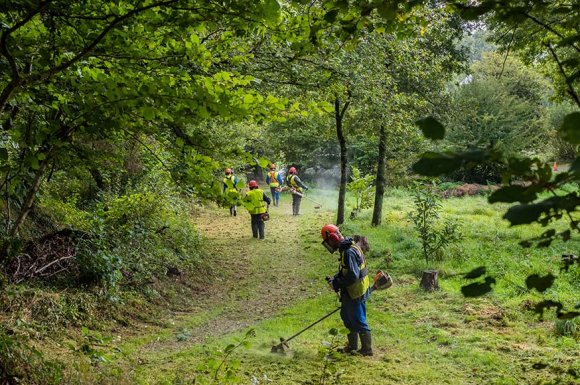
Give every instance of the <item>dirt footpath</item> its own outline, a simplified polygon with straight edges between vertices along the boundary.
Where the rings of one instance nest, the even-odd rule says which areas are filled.
[[[213,295],[207,298],[208,305],[218,302],[222,305],[227,304],[220,316],[212,326],[208,336],[223,335],[265,319],[273,317],[277,312],[307,295],[304,287],[308,265],[299,241],[299,217],[291,216],[291,208],[289,204],[282,203],[279,207],[270,207],[271,219],[266,223],[265,240],[254,239],[251,232],[250,217],[245,208],[238,209],[238,216],[233,217],[225,210],[217,214],[213,212],[201,212],[199,216],[199,228],[204,236],[212,254],[210,258],[221,263],[220,269],[226,275],[220,278]]]
[[[301,229],[300,221],[304,216],[291,216],[291,204],[285,200],[281,202],[279,207],[270,207],[271,218],[266,224],[264,241],[252,237],[249,215],[245,209],[239,207],[237,217],[230,216],[228,209],[201,209],[193,215],[204,238],[205,258],[211,262],[210,267],[198,273],[207,278],[188,282],[192,288],[191,293],[195,307],[185,312],[175,312],[167,317],[171,335],[165,330],[166,338],[157,338],[139,348],[138,359],[151,362],[161,352],[168,353],[246,328],[263,320],[272,318],[283,309],[289,307],[319,290],[308,282],[308,274],[312,269],[300,241],[300,234],[311,229]],[[187,333],[187,342],[177,340],[175,336]],[[305,204],[306,214],[313,213],[312,208]]]

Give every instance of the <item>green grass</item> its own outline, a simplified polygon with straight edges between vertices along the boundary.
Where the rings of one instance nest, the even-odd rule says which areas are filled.
[[[562,336],[563,326],[557,326],[553,312],[547,312],[542,321],[530,309],[542,299],[559,300],[571,311],[578,304],[580,288],[580,266],[574,266],[567,272],[560,271],[559,259],[562,253],[577,253],[580,242],[556,243],[547,249],[523,249],[516,244],[519,240],[533,237],[543,230],[538,226],[510,228],[501,217],[507,205],[489,205],[483,197],[453,198],[443,202],[442,217],[460,220],[464,240],[446,251],[443,260],[427,265],[421,256],[420,243],[406,214],[413,208],[412,198],[403,189],[389,191],[385,200],[382,226],[370,227],[371,211],[365,211],[354,221],[348,221],[342,227],[344,234],[363,234],[367,236],[372,249],[368,256],[371,270],[386,269],[392,274],[395,284],[389,290],[373,293],[368,303],[368,314],[376,354],[373,358],[345,357],[339,364],[342,384],[536,384],[575,383],[574,373],[580,373],[580,346],[577,335]],[[173,384],[190,383],[196,376],[199,382],[209,376],[201,368],[228,345],[242,338],[250,327],[257,331],[250,348],[235,350],[232,359],[241,361],[237,372],[243,384],[319,384],[324,362],[319,353],[332,328],[343,329],[337,313],[289,342],[292,349],[285,355],[272,354],[269,349],[283,337],[288,337],[332,310],[338,305],[335,295],[326,288],[323,277],[336,271],[336,255],[331,255],[320,245],[319,230],[322,225],[333,220],[336,195],[329,192],[315,192],[311,197],[323,203],[323,210],[314,210],[312,202],[304,201],[298,230],[291,233],[283,223],[278,231],[271,223],[267,225],[267,236],[293,240],[297,248],[280,250],[278,255],[260,254],[263,247],[255,246],[256,257],[245,272],[250,277],[228,301],[177,316],[160,315],[159,325],[124,336],[119,346],[122,351],[113,362],[99,366],[91,381],[101,383]],[[243,317],[233,330],[205,339],[203,343],[177,339],[177,334],[190,330],[209,330],[215,327],[228,307],[238,306],[240,312],[254,313],[255,299],[259,294],[268,300],[268,288],[282,284],[299,293],[301,300],[284,304],[265,319],[246,324]],[[479,298],[463,298],[460,287],[473,281],[462,278],[462,274],[479,266],[486,266],[488,274],[496,278],[497,283],[491,293]],[[545,275],[548,271],[558,277],[553,287],[543,294],[526,289],[525,278],[534,273]],[[421,270],[434,266],[440,273],[440,290],[433,293],[423,292],[418,286]],[[246,240],[237,243],[236,253],[258,244]],[[292,274],[304,276],[299,288],[292,287]],[[272,220],[296,221],[278,214]],[[288,274],[282,282],[276,281],[276,274]]]

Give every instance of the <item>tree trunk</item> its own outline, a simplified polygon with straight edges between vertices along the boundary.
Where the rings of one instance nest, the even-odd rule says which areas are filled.
[[[438,280],[438,272],[435,270],[425,270],[427,271],[423,271],[421,280],[420,287],[427,291],[432,291],[437,290],[439,289]]]
[[[10,236],[14,236],[18,234],[19,229],[30,212],[33,206],[37,193],[39,189],[50,159],[46,158],[42,160],[36,173],[32,183],[29,189],[25,199],[21,210],[12,227],[10,228],[9,233]]]
[[[381,124],[379,136],[378,163],[376,181],[376,186],[375,199],[373,211],[372,225],[377,226],[381,224],[382,220],[382,210],[384,193],[385,185],[385,169],[386,147],[386,138],[385,127]]]
[[[347,151],[346,142],[343,131],[343,127],[342,125],[345,113],[351,101],[347,99],[341,111],[340,105],[340,101],[337,97],[335,100],[335,112],[336,130],[340,148],[340,161],[341,175],[340,179],[336,225],[344,224],[345,210],[346,187],[347,181]]]

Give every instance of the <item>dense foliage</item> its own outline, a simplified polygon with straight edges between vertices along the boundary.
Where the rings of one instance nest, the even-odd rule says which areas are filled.
[[[372,182],[377,184],[375,208],[382,207],[384,185],[405,186],[419,174],[480,183],[502,183],[488,201],[513,204],[504,216],[513,225],[538,224],[547,228],[533,239],[518,239],[522,245],[550,247],[554,241],[568,241],[579,234],[580,133],[579,1],[518,1],[288,0],[19,0],[0,2],[0,254],[0,289],[19,287],[73,289],[117,305],[167,278],[204,270],[212,261],[204,254],[202,237],[192,215],[199,205],[230,204],[222,192],[222,169],[233,166],[242,183],[247,170],[259,171],[272,161],[323,175],[326,169],[340,170],[340,187],[337,222],[342,223],[347,183],[355,199],[353,220],[370,206]],[[8,330],[0,329],[0,381],[58,382],[62,371]],[[453,222],[437,228],[438,196],[417,192],[413,220],[421,239],[424,259],[431,264],[439,252],[458,237]],[[560,319],[575,318],[579,312],[565,308],[556,298],[536,304],[538,313],[554,306]],[[555,283],[554,274],[532,276],[525,286],[543,293]],[[490,292],[495,279],[489,275],[463,291],[471,297]],[[91,313],[80,304],[70,307],[75,323],[85,322]],[[477,280],[487,273],[478,267],[464,277]],[[572,324],[562,322],[560,334],[571,334]],[[43,369],[37,378],[28,370],[35,364]],[[556,172],[552,168],[563,161],[570,166]],[[568,267],[579,261],[568,254]],[[414,121],[430,140],[422,138]],[[19,297],[16,289],[6,295]],[[1,304],[9,312],[12,303]],[[67,296],[62,303],[75,303]]]

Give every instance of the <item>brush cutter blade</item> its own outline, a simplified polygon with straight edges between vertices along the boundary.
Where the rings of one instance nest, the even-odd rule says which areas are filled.
[[[285,348],[289,348],[288,344],[287,343],[283,337],[280,337],[280,341],[281,341],[279,344],[272,346],[271,351],[271,353],[283,353],[285,352]]]

